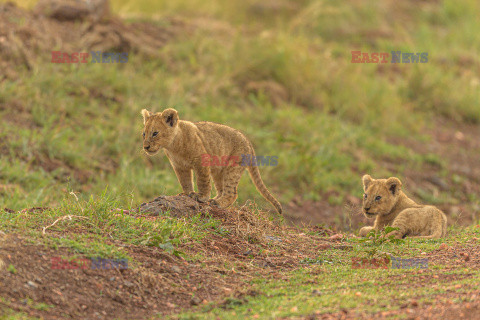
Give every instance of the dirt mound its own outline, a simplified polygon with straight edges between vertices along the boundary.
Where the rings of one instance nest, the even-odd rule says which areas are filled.
[[[83,52],[89,53],[94,51],[124,53],[131,52],[149,56],[156,56],[161,47],[180,30],[184,30],[184,23],[178,20],[167,21],[168,27],[161,27],[151,23],[138,23],[126,24],[119,19],[109,14],[107,1],[50,1],[44,0],[39,3],[34,11],[28,11],[18,7],[13,2],[0,3],[0,74],[4,74],[8,78],[15,79],[17,75],[14,67],[20,65],[32,70],[36,63],[51,61],[52,57],[52,51],[61,51],[69,54]],[[91,8],[86,5],[92,3],[98,3],[96,7]]]
[[[272,278],[282,278],[285,271],[303,267],[318,258],[319,251],[334,247],[340,250],[350,249],[349,245],[325,238],[331,231],[316,227],[308,231],[285,227],[275,222],[269,213],[257,210],[253,204],[247,207],[227,209],[209,208],[199,203],[198,208],[209,209],[201,213],[220,220],[220,226],[212,227],[203,239],[181,244],[176,249],[190,257],[202,257],[188,261],[182,257],[172,254],[158,247],[125,244],[113,239],[110,245],[121,246],[132,260],[126,269],[114,268],[107,269],[77,268],[52,269],[52,259],[60,257],[68,261],[87,258],[64,248],[54,249],[38,244],[38,239],[23,238],[13,234],[0,234],[0,253],[2,264],[0,271],[0,305],[35,316],[50,319],[56,318],[135,319],[175,313],[210,301],[221,306],[232,297],[238,299],[257,294],[248,291],[248,281],[259,275]],[[141,207],[175,209],[180,216],[182,206],[191,212],[196,205],[184,196],[163,196]],[[128,212],[124,210],[123,214],[131,214],[140,219],[154,220],[163,218],[164,211],[145,213]]]
[[[177,217],[191,216],[195,214],[200,211],[207,212],[212,208],[206,204],[199,203],[190,197],[183,195],[176,196],[160,196],[151,201],[152,202],[142,203],[136,212],[144,213],[152,215],[159,215],[163,214],[167,212],[171,215]]]

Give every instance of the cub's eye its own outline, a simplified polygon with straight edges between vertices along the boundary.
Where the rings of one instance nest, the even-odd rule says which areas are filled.
[[[155,132],[151,135],[154,137],[158,135],[158,132]]]
[[[143,138],[145,138],[145,132],[143,132]]]
[[[383,197],[380,196],[376,196],[375,200],[378,201]]]
[[[367,199],[367,194],[365,192],[364,197],[364,199]]]

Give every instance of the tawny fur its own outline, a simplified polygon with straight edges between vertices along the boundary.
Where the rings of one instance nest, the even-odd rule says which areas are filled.
[[[200,122],[194,123],[189,121],[179,120],[178,113],[175,109],[170,108],[158,113],[152,113],[143,108],[142,113],[144,120],[144,134],[143,145],[145,152],[149,155],[153,155],[163,148],[176,174],[184,193],[201,202],[209,201],[211,191],[211,178],[213,178],[214,185],[217,192],[216,197],[210,200],[210,202],[224,208],[230,206],[237,198],[237,187],[244,170],[247,169],[253,182],[260,194],[274,206],[278,212],[282,213],[282,206],[271,194],[264,184],[257,166],[241,166],[242,154],[256,156],[253,148],[248,139],[240,132],[225,125],[208,122]],[[231,160],[236,158],[236,165],[220,166],[202,166],[202,157],[206,154],[219,157],[229,156]],[[192,172],[194,172],[197,180],[198,193],[194,192]],[[153,136],[156,131],[157,135]]]
[[[359,232],[360,236],[365,236],[373,229],[378,231],[382,230],[385,226],[391,226],[400,229],[387,234],[392,235],[396,238],[403,238],[407,236],[415,238],[422,238],[429,239],[446,237],[447,219],[444,213],[434,206],[424,205],[419,205],[405,195],[401,189],[402,185],[401,181],[395,177],[391,177],[387,179],[372,179],[369,175],[365,175],[362,179],[365,193],[363,203],[363,213],[368,218],[376,216],[375,222],[373,227],[362,227]]]

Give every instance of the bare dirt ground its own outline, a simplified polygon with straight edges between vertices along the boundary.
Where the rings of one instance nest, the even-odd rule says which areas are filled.
[[[157,314],[170,314],[207,302],[223,303],[224,298],[232,296],[238,297],[257,294],[248,290],[245,282],[261,275],[281,278],[280,272],[303,267],[302,261],[308,258],[315,259],[319,251],[334,247],[340,250],[349,250],[350,246],[317,235],[332,235],[332,231],[316,227],[310,230],[316,235],[299,234],[296,229],[282,227],[268,220],[260,219],[248,209],[238,210],[226,210],[210,207],[209,214],[222,221],[222,228],[230,233],[227,237],[211,234],[199,242],[184,243],[177,248],[188,255],[202,257],[197,261],[187,261],[183,258],[170,254],[159,248],[121,244],[112,239],[112,244],[123,246],[136,263],[127,269],[52,269],[52,257],[73,257],[73,253],[65,248],[53,249],[40,244],[34,239],[13,234],[3,235],[0,242],[4,266],[0,274],[0,297],[6,300],[0,302],[15,310],[46,319],[61,319],[67,317],[97,319],[140,319]],[[164,197],[188,213],[192,200],[185,196]],[[159,214],[142,212],[137,218],[156,220]],[[56,306],[46,310],[37,307],[39,303]],[[236,268],[225,268],[227,262],[236,264]],[[5,270],[8,265],[15,265],[15,271]],[[276,243],[276,251],[271,251],[271,242]],[[159,204],[157,199],[150,208]]]
[[[70,53],[77,52],[103,51],[130,52],[142,54],[146,57],[154,57],[158,54],[158,50],[170,39],[179,33],[188,31],[189,27],[182,21],[173,19],[167,23],[168,27],[161,27],[152,23],[140,22],[126,24],[119,19],[109,14],[108,10],[98,17],[93,14],[72,15],[68,13],[81,12],[81,8],[75,8],[83,2],[68,1],[64,3],[63,10],[57,10],[52,13],[52,8],[45,4],[58,2],[54,0],[50,1],[40,1],[34,11],[25,10],[10,2],[0,3],[0,82],[5,79],[15,80],[18,76],[14,66],[22,65],[29,70],[33,68],[38,61],[50,61],[52,49]]]
[[[332,248],[339,250],[352,250],[351,246],[331,230],[315,227],[301,230],[261,219],[251,209],[231,210],[203,207],[208,213],[222,222],[222,228],[229,233],[227,237],[212,233],[200,241],[194,241],[180,245],[178,249],[190,256],[197,256],[198,260],[187,261],[156,247],[127,245],[112,239],[111,244],[123,247],[136,263],[125,269],[52,269],[52,257],[83,258],[64,248],[54,249],[41,244],[34,238],[12,234],[0,234],[3,266],[0,270],[0,304],[29,315],[49,319],[77,318],[100,319],[141,319],[151,316],[173,314],[208,302],[220,307],[233,297],[240,300],[250,296],[256,296],[263,293],[251,290],[247,282],[258,277],[267,277],[273,280],[284,280],[285,272],[307,267],[303,261],[317,259],[320,252]],[[480,249],[477,239],[471,239],[467,243],[442,247],[421,256],[429,259],[429,269],[391,276],[390,281],[379,286],[379,291],[391,285],[399,286],[407,290],[420,286],[441,286],[446,288],[445,293],[435,296],[435,302],[423,303],[421,296],[405,304],[389,301],[393,310],[372,314],[354,309],[344,310],[331,314],[313,314],[306,319],[384,319],[397,315],[406,315],[412,319],[444,319],[449,318],[472,319],[480,308],[480,289],[474,284],[453,287],[450,283],[467,278],[468,274],[454,274],[455,269],[477,270],[480,266]],[[174,202],[178,209],[183,206],[188,213],[191,203],[182,196],[165,197]],[[144,212],[140,215],[124,211],[124,214],[132,214],[141,219],[159,219],[159,214]],[[434,271],[435,265],[446,265],[448,270],[438,276]],[[50,308],[38,307],[44,304],[54,306]],[[9,265],[15,266],[15,270],[6,270]],[[372,305],[382,302],[368,301]]]

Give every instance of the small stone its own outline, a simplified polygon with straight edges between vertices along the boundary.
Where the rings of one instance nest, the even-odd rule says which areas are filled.
[[[194,305],[198,305],[203,301],[200,298],[196,297],[192,297],[191,301],[190,299],[190,304],[196,306]]]
[[[468,254],[466,252],[464,255],[464,259],[466,262],[470,260],[470,258]]]
[[[321,244],[316,248],[319,250],[325,250],[330,248],[332,246],[329,244]]]
[[[124,286],[128,287],[129,288],[133,287],[134,285],[135,284],[129,281],[124,281]]]
[[[330,236],[329,239],[332,240],[340,240],[344,237],[343,236],[342,234],[337,234]]]
[[[172,271],[176,273],[181,273],[181,269],[177,266],[172,266]]]
[[[441,250],[447,250],[449,247],[447,244],[443,243],[439,246],[440,251]]]
[[[363,295],[362,294],[361,292],[356,292],[355,295],[359,297]]]
[[[421,252],[421,255],[426,255],[426,252]]]
[[[37,284],[31,281],[28,281],[27,284],[29,287],[36,289],[38,286]]]
[[[316,289],[312,290],[312,295],[317,295],[318,296],[322,295],[322,292],[319,290]]]
[[[454,135],[457,140],[462,141],[465,139],[465,135],[460,131],[456,131]]]
[[[113,281],[117,278],[113,277],[112,277],[108,280]]]

